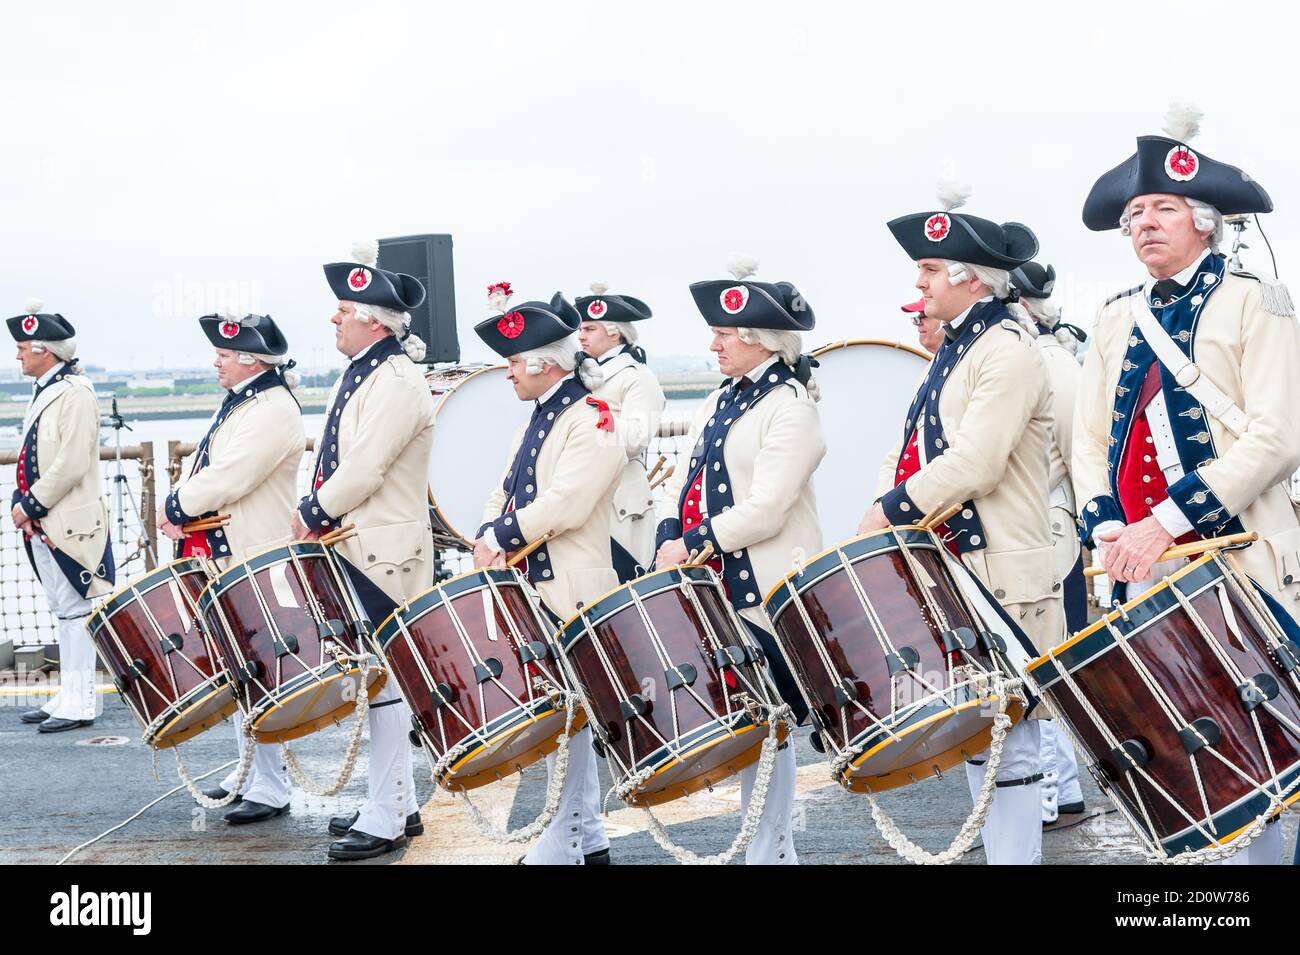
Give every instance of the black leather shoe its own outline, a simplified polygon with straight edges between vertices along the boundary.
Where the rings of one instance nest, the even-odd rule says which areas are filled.
[[[202,794],[206,797],[213,800],[224,800],[227,796],[229,792],[219,785],[205,788],[201,790]],[[237,795],[229,805],[235,805],[241,803],[243,799],[242,795]]]
[[[241,804],[236,808],[226,813],[224,817],[227,823],[233,825],[238,825],[259,822],[274,818],[289,812],[289,806],[275,807],[250,800],[241,800]]]
[[[598,852],[584,855],[584,865],[611,865],[610,852],[607,848]]]
[[[341,840],[330,844],[328,851],[328,857],[335,860],[348,861],[374,858],[405,847],[407,839],[404,833],[392,840],[382,839],[357,830],[351,830]]]
[[[28,724],[38,724],[43,722],[50,718],[50,714],[40,708],[28,711],[20,715],[21,722]]]
[[[341,837],[347,835],[359,817],[359,811],[347,816],[339,816],[331,817],[328,828],[330,834]],[[405,834],[409,839],[424,834],[424,827],[418,811],[407,816],[405,824]]]
[[[1086,807],[1083,802],[1077,802],[1068,804],[1058,804],[1058,818],[1062,815],[1068,815],[1081,814],[1085,812]]]
[[[55,733],[93,725],[94,720],[72,720],[50,717],[38,725],[38,733]]]

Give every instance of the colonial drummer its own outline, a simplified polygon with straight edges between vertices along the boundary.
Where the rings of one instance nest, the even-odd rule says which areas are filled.
[[[511,309],[508,293],[498,291],[491,301],[501,312],[478,324],[474,330],[485,343],[509,362],[508,378],[520,400],[534,404],[528,421],[514,438],[501,484],[491,489],[474,552],[475,568],[503,566],[507,555],[548,534],[549,540],[530,554],[519,568],[538,592],[544,609],[557,623],[618,585],[610,554],[610,501],[627,456],[611,439],[615,424],[607,403],[592,396],[589,389],[600,382],[598,364],[579,351],[579,315],[573,305],[557,292],[549,302],[529,301]],[[590,727],[585,727],[571,739],[567,771],[556,816],[524,858],[524,864],[609,864],[609,842],[600,819],[600,794]],[[555,755],[547,757],[548,775],[554,771]]]
[[[952,211],[966,200],[968,191],[946,181],[940,184],[941,208],[889,221],[889,230],[918,267],[917,283],[925,299],[925,314],[943,321],[945,339],[910,407],[900,441],[883,464],[877,491],[879,497],[859,526],[861,533],[915,523],[928,513],[958,503],[963,509],[939,529],[960,558],[1041,651],[1059,642],[1062,635],[1061,575],[1056,570],[1048,512],[1048,440],[1052,419],[1051,396],[1042,359],[1022,312],[1017,320],[1008,310],[1009,270],[1030,261],[1039,249],[1037,239],[1025,225],[992,221]],[[1041,860],[1039,721],[1022,719],[1007,735],[991,807],[982,833],[990,864],[1038,864]],[[973,799],[985,784],[984,758],[966,764]]]
[[[610,295],[604,283],[591,284],[592,295],[576,298],[575,305],[582,319],[578,336],[583,350],[599,362],[604,382],[595,389],[596,396],[608,403],[615,416],[615,438],[628,457],[611,503],[612,555],[614,569],[621,584],[644,574],[653,563],[655,528],[652,499],[645,461],[645,449],[655,436],[665,404],[664,393],[655,375],[646,367],[646,353],[639,345],[636,323],[651,318],[651,310],[643,301],[626,294]]]
[[[306,444],[300,408],[291,391],[298,383],[284,335],[269,315],[213,315],[199,318],[200,327],[216,351],[214,362],[219,384],[228,391],[196,449],[188,475],[159,506],[158,528],[175,542],[176,557],[204,556],[215,560],[219,570],[290,538],[292,511],[297,499],[297,470]],[[224,819],[232,825],[259,822],[288,812],[291,791],[277,744],[258,744],[244,787]],[[185,535],[181,528],[190,521],[227,513],[231,519],[225,527]],[[225,799],[238,776],[234,771],[219,785],[203,791],[211,799]],[[241,752],[244,744],[241,713],[236,709],[233,720]]]
[[[720,574],[730,600],[763,649],[779,693],[801,723],[807,717],[807,707],[783,660],[762,605],[767,592],[802,561],[822,549],[812,477],[826,450],[816,405],[819,394],[807,356],[801,356],[801,332],[814,328],[814,314],[798,290],[789,282],[766,283],[750,279],[758,264],[747,256],[736,256],[729,265],[733,278],[694,283],[690,289],[697,307],[713,332],[711,348],[727,381],[706,399],[694,419],[688,441],[692,456],[667,484],[666,515],[659,525],[656,567],[679,565],[709,544],[717,556],[709,564]],[[748,864],[798,864],[792,834],[796,763],[793,747],[784,742],[777,756],[758,830],[745,855]],[[756,763],[742,771],[742,812],[747,808],[758,769]]]
[[[95,686],[96,654],[85,624],[95,598],[110,593],[116,575],[109,537],[107,511],[101,493],[99,463],[99,413],[93,386],[77,367],[75,329],[61,314],[43,312],[44,303],[32,300],[25,313],[6,320],[8,330],[17,343],[17,355],[23,374],[34,379],[35,389],[25,414],[11,509],[12,521],[22,535],[27,554],[57,623],[61,686],[59,692],[42,706],[19,717],[43,733],[61,732],[92,724],[96,714]]]
[[[1088,598],[1076,525],[1077,514],[1069,472],[1074,406],[1081,366],[1075,355],[1079,343],[1087,338],[1082,330],[1061,321],[1058,308],[1050,301],[1057,280],[1054,266],[1031,261],[1011,271],[1011,280],[1020,305],[1028,315],[1047,371],[1052,398],[1052,418],[1049,447],[1049,515],[1058,573],[1061,577],[1066,634],[1073,634],[1087,627],[1088,618]],[[1085,810],[1074,749],[1066,735],[1059,732],[1055,719],[1041,722],[1042,785],[1043,823],[1053,823],[1062,815],[1078,815]]]
[[[1136,153],[1097,180],[1082,210],[1085,224],[1093,230],[1119,229],[1128,236],[1143,270],[1141,283],[1108,299],[1101,307],[1080,384],[1074,439],[1074,481],[1081,503],[1082,538],[1098,548],[1107,574],[1135,594],[1178,566],[1155,561],[1170,544],[1244,531],[1256,531],[1261,539],[1236,557],[1262,589],[1291,613],[1300,605],[1300,524],[1288,493],[1288,481],[1300,464],[1300,333],[1286,288],[1246,272],[1230,271],[1218,250],[1225,215],[1269,212],[1271,198],[1251,176],[1189,147],[1201,115],[1188,107],[1175,107],[1166,118],[1165,136],[1139,136]],[[1273,825],[1244,852],[1251,863],[1280,862],[1281,826]]]
[[[378,243],[370,241],[353,246],[355,261],[326,264],[324,274],[338,302],[333,318],[336,348],[351,361],[330,392],[325,422],[317,441],[311,492],[299,502],[294,519],[295,539],[312,539],[351,522],[356,534],[335,547],[374,628],[400,603],[410,600],[432,584],[432,537],[427,505],[427,474],[434,420],[433,399],[417,362],[424,357],[425,344],[409,331],[409,309],[420,306],[426,291],[415,277],[378,268]],[[329,832],[343,837],[329,846],[329,858],[344,860],[371,858],[393,851],[423,831],[415,795],[409,740],[410,712],[391,679],[370,703],[369,799],[358,813],[331,818]]]

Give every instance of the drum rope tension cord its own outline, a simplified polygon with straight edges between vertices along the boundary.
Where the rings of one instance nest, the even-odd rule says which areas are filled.
[[[343,763],[333,783],[323,787],[312,779],[302,767],[296,755],[285,742],[280,745],[286,769],[300,787],[312,795],[323,796],[333,796],[342,790],[352,776],[361,748],[361,742],[370,700],[367,679],[371,664],[371,657],[367,654],[362,656],[359,678],[359,689],[354,710],[354,723]],[[346,671],[349,662],[342,652],[336,654],[336,661],[341,670]],[[351,686],[351,678],[347,678]]]
[[[239,798],[253,761],[255,749],[255,740],[252,734],[251,721],[246,720],[242,727],[241,754],[235,772],[235,779],[225,796],[220,799],[213,799],[205,795],[191,776],[181,754],[180,744],[173,747],[173,752],[176,760],[178,776],[197,803],[205,809],[218,809],[226,807]],[[157,748],[154,752],[156,778],[156,760]]]
[[[554,767],[549,778],[544,806],[538,816],[530,823],[515,830],[498,829],[483,814],[463,789],[455,793],[465,804],[475,828],[486,837],[502,844],[528,842],[538,837],[553,820],[558,812],[568,768],[569,747],[571,742],[572,725],[578,699],[577,695],[554,687],[555,691],[552,695],[566,711],[565,729],[558,739]],[[422,740],[421,748],[430,766],[433,782],[438,786],[443,775],[469,748],[468,738],[456,744],[435,762],[432,758],[430,748]]]

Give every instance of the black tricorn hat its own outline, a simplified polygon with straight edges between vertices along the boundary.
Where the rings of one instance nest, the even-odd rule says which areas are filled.
[[[578,311],[558,290],[549,302],[529,301],[481,321],[474,329],[481,339],[501,357],[508,357],[557,342],[576,332],[581,322]]]
[[[592,283],[590,287],[593,294],[576,297],[574,304],[583,321],[622,322],[633,322],[646,320],[653,316],[650,307],[641,300],[626,294],[611,295],[607,293],[608,286],[603,283]]]
[[[1051,296],[1055,284],[1056,276],[1055,270],[1050,264],[1045,267],[1035,262],[1029,262],[1010,271],[1012,284],[1018,291],[1021,298],[1045,299]]]
[[[1005,270],[1010,270],[1030,260],[1038,253],[1039,243],[1033,232],[1025,225],[1014,222],[999,223],[979,217],[952,211],[965,203],[970,194],[969,188],[960,186],[950,174],[940,178],[937,191],[942,209],[911,214],[891,220],[887,225],[896,240],[914,261],[935,258]]]
[[[815,324],[815,314],[795,285],[788,282],[769,283],[753,281],[748,278],[757,270],[758,262],[749,256],[733,255],[728,265],[733,279],[707,280],[691,284],[690,291],[698,309],[708,324],[713,327],[747,327],[801,332],[811,330]]]
[[[270,315],[247,314],[241,318],[230,315],[214,314],[200,317],[198,321],[205,334],[214,347],[256,354],[279,356],[286,354],[288,350],[287,340]]]
[[[339,300],[383,307],[406,313],[422,304],[426,293],[424,286],[414,276],[384,270],[378,267],[378,243],[371,241],[355,243],[351,252],[360,261],[330,263],[323,267],[329,285]]]
[[[32,299],[26,302],[27,311],[19,315],[7,319],[6,323],[11,335],[17,342],[34,340],[39,341],[60,341],[69,339],[75,336],[75,330],[72,324],[60,314],[43,312],[44,302]]]
[[[1273,208],[1272,200],[1264,189],[1242,170],[1193,150],[1186,144],[1199,130],[1200,111],[1186,104],[1174,104],[1165,117],[1166,136],[1138,136],[1136,153],[1100,177],[1089,192],[1083,208],[1083,221],[1090,230],[1101,231],[1119,228],[1119,220],[1132,199],[1139,195],[1173,194],[1211,204],[1223,215],[1270,212]]]

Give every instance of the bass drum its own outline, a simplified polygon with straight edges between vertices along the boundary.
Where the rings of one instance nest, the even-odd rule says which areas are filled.
[[[430,510],[435,546],[470,551],[482,520],[484,506],[493,486],[500,482],[511,440],[531,409],[518,399],[506,377],[506,366],[474,364],[432,370],[425,376],[435,400],[435,425],[428,472]]]
[[[876,340],[852,340],[830,344],[811,352],[820,364],[814,373],[823,395],[817,407],[828,450],[815,475],[815,488],[823,540],[840,541],[855,536],[860,521],[874,497],[875,484],[882,462],[901,437],[903,423],[931,356],[906,344]]]

